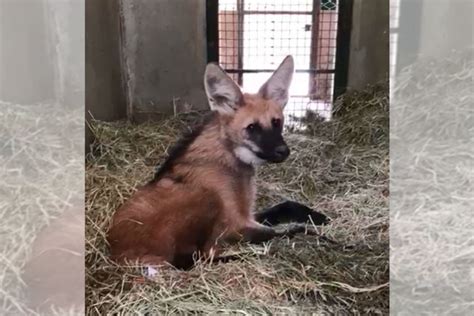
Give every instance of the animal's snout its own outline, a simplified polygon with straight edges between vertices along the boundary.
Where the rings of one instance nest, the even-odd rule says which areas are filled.
[[[290,150],[286,144],[285,144],[277,146],[274,150],[274,154],[278,162],[283,161],[289,156],[290,152]]]

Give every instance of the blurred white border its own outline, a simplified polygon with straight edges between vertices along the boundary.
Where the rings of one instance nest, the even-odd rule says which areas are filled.
[[[440,0],[400,0],[400,26],[398,33],[396,57],[391,60],[406,63],[392,68],[393,77],[390,109],[391,139],[390,155],[391,163],[391,229],[391,313],[395,315],[472,315],[474,308],[474,205],[473,179],[474,146],[473,41],[473,1],[467,0],[444,1]]]
[[[85,0],[0,0],[0,230],[0,315],[31,315],[43,309],[45,314],[84,314],[84,94]],[[54,305],[53,311],[45,311]]]

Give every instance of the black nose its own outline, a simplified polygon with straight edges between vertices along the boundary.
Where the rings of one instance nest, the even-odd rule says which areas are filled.
[[[288,157],[290,153],[288,146],[284,145],[279,145],[281,146],[277,146],[274,151],[276,156],[279,158],[284,159]]]

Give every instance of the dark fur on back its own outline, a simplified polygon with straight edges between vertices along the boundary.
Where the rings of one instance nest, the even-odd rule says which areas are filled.
[[[192,127],[190,132],[185,133],[182,137],[170,150],[168,156],[164,162],[158,167],[154,177],[149,183],[155,183],[161,179],[165,174],[173,168],[175,161],[184,155],[189,147],[194,141],[202,132],[206,125],[210,123],[216,116],[216,113],[213,111],[208,114],[204,116],[200,123],[196,124],[196,126]]]

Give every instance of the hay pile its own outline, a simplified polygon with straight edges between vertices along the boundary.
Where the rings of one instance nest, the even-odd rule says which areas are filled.
[[[391,114],[391,197],[391,255],[392,307],[394,311],[402,310],[406,313],[416,315],[422,313],[438,315],[471,315],[474,302],[473,277],[474,254],[473,249],[473,202],[474,120],[473,103],[474,49],[453,52],[445,58],[425,58],[405,69],[396,79]]]
[[[364,112],[365,117],[345,123],[345,129],[339,129],[336,123],[322,123],[319,127],[325,133],[290,133],[285,137],[292,150],[290,158],[284,164],[264,166],[259,170],[258,185],[258,207],[268,206],[286,199],[296,200],[324,213],[332,218],[331,224],[318,230],[337,243],[330,243],[312,236],[301,235],[290,240],[280,239],[261,246],[237,245],[228,251],[241,259],[218,264],[200,263],[190,271],[162,270],[152,279],[143,278],[143,270],[139,267],[119,267],[107,258],[108,252],[104,237],[112,214],[133,192],[135,187],[148,181],[153,175],[155,167],[163,160],[168,149],[190,123],[198,120],[199,113],[183,114],[162,122],[133,125],[124,122],[112,123],[94,122],[92,126],[96,139],[86,165],[87,225],[86,273],[87,277],[86,297],[89,315],[124,313],[154,314],[221,313],[264,314],[275,313],[328,312],[373,313],[386,314],[388,310],[388,171],[387,126],[383,126],[384,135],[363,135],[367,128],[355,125],[370,122],[370,113]],[[351,95],[347,97],[353,107],[375,104],[384,109],[387,118],[387,90]],[[368,142],[353,142],[366,138],[371,138]],[[373,143],[377,140],[382,140],[386,144]]]
[[[31,258],[32,245],[38,234],[58,216],[78,201],[82,211],[84,179],[84,139],[83,108],[72,109],[53,104],[19,105],[0,101],[0,264],[0,315],[35,315],[27,301],[27,292],[35,289],[27,287],[31,284],[24,277],[25,263]],[[59,265],[54,270],[58,273],[66,271],[71,274],[71,267]],[[76,286],[82,287],[83,284],[67,284],[70,288]],[[77,239],[81,242],[82,235],[78,234]],[[39,272],[38,277],[46,277]],[[57,315],[64,315],[63,311]],[[73,273],[79,273],[76,269]]]
[[[387,148],[389,144],[389,106],[388,83],[383,82],[359,91],[354,91],[339,98],[335,101],[332,113],[333,118],[330,122],[315,112],[308,110],[305,116],[301,118],[294,118],[294,120],[300,123],[299,128],[302,124],[306,133],[319,138],[328,138],[342,146],[355,145],[379,147]]]

